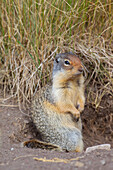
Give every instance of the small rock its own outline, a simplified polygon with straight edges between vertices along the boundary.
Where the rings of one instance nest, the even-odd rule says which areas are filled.
[[[75,166],[78,167],[83,167],[84,165],[85,164],[79,161],[76,161]]]
[[[106,161],[104,160],[102,160],[100,161],[102,165],[105,165],[106,163]]]
[[[110,150],[111,146],[110,144],[101,144],[103,145],[98,145],[90,147],[87,148],[85,152],[86,153],[88,153],[98,149],[101,149]]]
[[[27,124],[30,122],[28,120],[24,120],[24,123]]]
[[[11,148],[11,151],[15,150],[13,149],[15,148]]]

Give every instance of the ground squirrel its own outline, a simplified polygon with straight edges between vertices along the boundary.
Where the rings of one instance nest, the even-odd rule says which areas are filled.
[[[82,126],[81,122],[80,113],[84,108],[85,99],[84,94],[84,86],[83,67],[81,62],[79,58],[75,55],[71,53],[62,53],[56,55],[54,62],[52,80],[52,85],[47,85],[37,92],[34,99],[33,98],[32,107],[32,118],[35,125],[37,129],[41,136],[41,141],[37,140],[33,140],[25,142],[24,141],[24,145],[32,147],[34,145],[38,147],[47,148],[47,147],[56,149],[60,150],[81,152],[83,149],[83,144],[81,130],[82,130]]]

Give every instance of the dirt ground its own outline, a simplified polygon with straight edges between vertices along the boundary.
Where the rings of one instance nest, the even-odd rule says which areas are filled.
[[[96,150],[86,154],[85,151],[82,153],[63,152],[43,150],[41,149],[35,149],[27,148],[22,146],[22,142],[32,138],[36,135],[33,132],[33,128],[25,114],[20,111],[17,105],[10,101],[3,102],[3,98],[0,96],[0,170],[27,170],[42,169],[52,170],[65,169],[69,170],[76,169],[99,170],[113,170],[113,101],[111,97],[109,98],[109,102],[104,103],[105,99],[103,99],[101,107],[97,110],[93,109],[90,105],[86,107],[84,112],[82,116],[83,126],[83,132],[85,149],[90,146],[107,143],[111,144],[111,150]],[[26,113],[28,116],[27,112]]]

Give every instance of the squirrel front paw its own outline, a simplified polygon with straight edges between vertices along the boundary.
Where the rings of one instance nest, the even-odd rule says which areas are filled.
[[[80,118],[80,113],[76,108],[76,113],[75,111],[74,115],[77,119]]]
[[[77,101],[76,108],[79,112],[82,112],[84,110],[85,100],[83,97],[82,99],[80,99]]]
[[[81,118],[80,117],[80,113],[78,109],[74,108],[74,110],[69,112],[77,119]]]
[[[74,113],[71,112],[72,115],[74,120],[77,122],[78,122],[80,117],[80,113],[76,108],[76,112]]]

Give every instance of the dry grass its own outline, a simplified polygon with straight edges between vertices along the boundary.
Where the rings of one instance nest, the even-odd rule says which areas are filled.
[[[98,0],[94,1],[88,0],[76,0],[78,1],[70,0],[38,0],[40,1],[32,0],[1,0],[0,5],[0,63],[0,86],[4,92],[4,97],[6,97],[6,91],[10,92],[10,97],[16,97],[20,106],[21,100],[25,104],[36,92],[40,87],[45,85],[49,81],[51,77],[52,65],[55,54],[61,52],[67,52],[71,51],[79,55],[86,68],[87,76],[87,82],[86,80],[87,88],[88,102],[91,102],[95,107],[99,106],[102,97],[106,94],[113,94],[113,24],[113,2],[110,0]]]

